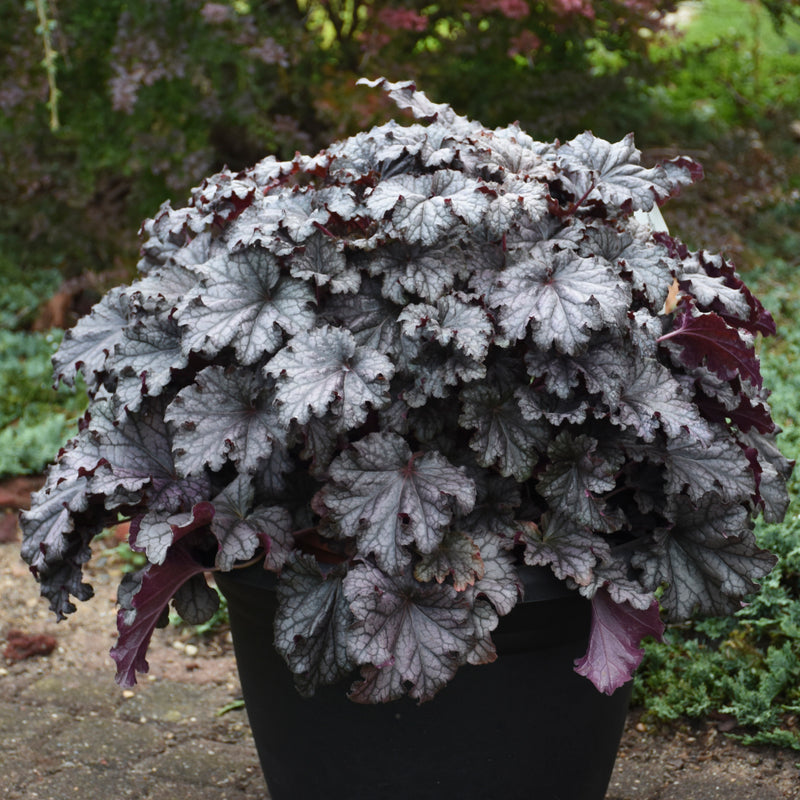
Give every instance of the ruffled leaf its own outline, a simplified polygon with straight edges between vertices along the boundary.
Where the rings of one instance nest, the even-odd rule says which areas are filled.
[[[278,572],[282,569],[295,545],[292,535],[292,520],[288,510],[280,506],[255,505],[255,489],[249,476],[239,475],[221,492],[213,498],[214,516],[210,524],[210,530],[217,540],[219,545],[215,563],[220,570],[227,571],[232,569],[237,561],[246,561],[252,558],[260,546],[265,550],[265,568]]]
[[[320,492],[319,501],[327,511],[339,537],[357,537],[360,552],[374,555],[379,566],[388,573],[400,574],[411,560],[406,546],[414,543],[421,553],[431,553],[438,547],[455,512],[467,514],[475,501],[474,482],[437,452],[413,454],[404,440],[394,433],[375,433],[361,439],[334,460],[329,469],[331,482]]]
[[[399,237],[409,242],[430,246],[461,225],[477,225],[489,201],[480,190],[481,184],[459,172],[451,170],[440,170],[432,174],[416,176],[405,175],[387,179],[378,184],[366,200],[367,208],[374,219],[379,220],[389,217],[388,228]]]
[[[556,577],[562,580],[571,579],[578,586],[588,585],[592,581],[594,569],[598,561],[610,558],[610,548],[607,540],[572,518],[562,514],[548,514],[538,526],[531,522],[519,522],[520,542],[525,546],[524,557],[525,563],[532,566],[549,566]]]
[[[346,428],[353,429],[365,420],[370,407],[380,408],[388,403],[388,384],[394,373],[394,366],[388,358],[370,347],[357,345],[354,336],[346,330],[325,326],[307,333],[296,336],[267,363],[266,371],[277,379],[276,399],[280,418],[286,423],[294,419],[301,424],[307,423],[312,415],[321,416],[332,406]]]
[[[756,491],[755,480],[748,460],[742,449],[723,433],[724,429],[719,426],[711,426],[715,437],[707,444],[685,437],[668,442],[666,456],[666,488],[669,493],[679,495],[685,492],[692,501],[699,502],[707,495],[715,495],[726,501],[736,503],[749,499]]]
[[[315,296],[305,282],[279,276],[280,268],[275,257],[263,247],[253,246],[246,249],[213,259],[203,267],[206,277],[205,285],[189,293],[176,316],[182,330],[182,347],[186,353],[197,352],[210,357],[217,355],[222,348],[232,344],[241,365],[253,364],[264,355],[273,353],[283,345],[284,332],[292,335],[313,325],[316,316],[311,308]]]
[[[530,422],[524,418],[515,399],[502,395],[498,390],[485,385],[466,388],[462,393],[462,412],[458,422],[462,427],[475,432],[469,441],[470,447],[476,452],[480,466],[496,466],[502,476],[512,476],[521,482],[527,479],[545,451],[550,438],[551,427],[546,423]]]
[[[528,251],[519,253],[511,265],[502,272],[489,298],[489,306],[499,309],[501,329],[513,340],[524,339],[529,328],[537,346],[545,350],[554,345],[559,352],[574,354],[586,346],[593,332],[608,324],[619,324],[626,315],[630,302],[630,286],[599,260],[583,258],[571,250],[557,250],[547,245],[536,245]]]
[[[414,577],[421,582],[435,581],[441,583],[452,576],[453,587],[458,591],[462,591],[484,575],[485,567],[478,547],[470,537],[458,531],[450,531],[444,537],[439,547],[431,553],[423,555],[414,568]]]
[[[485,310],[479,306],[471,303],[472,298],[459,294],[451,294],[436,301],[436,305],[424,304],[408,304],[398,317],[398,322],[402,323],[404,333],[412,339],[432,339],[444,346],[452,344],[471,358],[480,361],[484,359],[494,332],[492,324]]]
[[[348,675],[356,667],[348,652],[349,631],[354,619],[342,587],[346,569],[343,564],[323,572],[311,556],[299,555],[289,562],[283,572],[278,587],[279,603],[275,618],[275,646],[295,675],[296,684],[304,696],[310,696],[318,686],[334,683]]]
[[[644,570],[644,581],[652,587],[666,586],[660,601],[672,619],[686,619],[696,612],[714,616],[731,614],[741,606],[740,599],[757,589],[756,580],[765,576],[778,560],[767,552],[759,549],[748,526],[747,511],[741,505],[725,506],[711,498],[694,507],[686,497],[677,496],[671,510],[672,528],[657,531],[654,548],[650,553],[636,554],[634,564]]]
[[[76,325],[65,333],[59,348],[53,357],[54,374],[56,382],[61,381],[70,386],[74,385],[74,378],[78,370],[81,372],[90,390],[97,385],[99,377],[103,374],[108,356],[114,352],[116,346],[123,340],[124,330],[128,324],[129,308],[124,287],[119,287],[108,292],[92,309],[90,314],[81,318]]]
[[[175,425],[173,450],[176,464],[182,475],[201,474],[205,467],[217,472],[230,459],[241,473],[253,473],[270,454],[274,446],[284,446],[287,432],[286,425],[279,421],[266,381],[258,374],[248,370],[210,366],[199,372],[194,382],[179,393],[165,411],[165,420]]]
[[[349,651],[354,662],[362,666],[362,680],[353,686],[349,697],[358,702],[386,702],[408,694],[421,702],[431,699],[465,661],[475,641],[475,628],[469,604],[448,584],[421,584],[408,574],[391,577],[369,564],[361,564],[351,571],[345,580],[345,592],[355,619],[350,635]]]

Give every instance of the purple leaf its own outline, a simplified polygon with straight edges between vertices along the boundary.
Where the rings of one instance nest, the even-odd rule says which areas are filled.
[[[751,344],[745,341],[736,329],[730,326],[716,313],[694,313],[686,310],[675,318],[672,330],[660,337],[658,342],[673,342],[679,349],[679,360],[690,369],[703,364],[726,381],[739,377],[749,381],[756,387],[762,387],[762,379],[756,354]]]
[[[720,400],[700,394],[695,399],[695,403],[705,417],[713,422],[723,423],[729,420],[745,433],[754,427],[759,433],[766,434],[774,432],[776,428],[768,406],[760,402],[753,403],[749,397],[740,394],[738,406],[731,409],[726,407]]]
[[[664,627],[659,615],[658,601],[654,599],[648,611],[639,611],[627,603],[615,603],[605,589],[599,589],[592,599],[592,616],[589,645],[586,654],[576,662],[575,671],[591,680],[598,690],[609,695],[633,678],[633,673],[644,655],[644,650],[639,645],[645,636],[652,636],[660,642]]]
[[[720,278],[728,289],[742,294],[747,305],[749,313],[745,316],[740,314],[727,321],[734,327],[742,327],[754,334],[759,332],[765,336],[775,335],[777,331],[775,321],[771,315],[745,284],[737,273],[732,262],[728,261],[717,255],[713,255],[704,251],[700,251],[693,256],[709,276]],[[725,318],[725,308],[716,307],[711,309],[715,311]]]
[[[118,641],[111,651],[111,655],[117,665],[116,682],[125,688],[136,684],[136,672],[145,673],[150,669],[145,657],[152,634],[171,598],[186,581],[207,569],[192,556],[189,546],[184,539],[170,549],[162,565],[149,564],[138,576],[138,586],[126,603],[123,592],[120,598],[120,609],[117,615]]]

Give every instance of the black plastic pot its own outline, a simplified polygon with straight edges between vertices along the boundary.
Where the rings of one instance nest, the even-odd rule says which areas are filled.
[[[589,603],[554,579],[548,570],[525,570],[526,596],[492,634],[500,656],[493,664],[461,667],[453,680],[431,701],[420,705],[408,699],[380,705],[358,705],[345,697],[349,682],[319,689],[312,699],[303,699],[295,690],[290,671],[274,648],[272,622],[277,599],[260,564],[230,573],[217,574],[217,583],[228,601],[234,646],[247,712],[272,800],[442,800],[601,800],[605,796],[627,712],[630,684],[607,697],[573,671],[574,660],[585,653],[590,623]]]

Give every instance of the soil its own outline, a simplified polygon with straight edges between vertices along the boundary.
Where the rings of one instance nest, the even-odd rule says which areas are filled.
[[[78,675],[87,683],[108,686],[109,705],[124,703],[128,695],[109,681],[114,669],[107,652],[115,637],[115,591],[124,566],[114,548],[116,541],[112,537],[100,543],[86,571],[96,594],[63,623],[56,624],[25,564],[19,559],[19,541],[0,543],[0,644],[12,657],[0,662],[0,699],[27,698],[39,688],[53,685],[74,686]],[[654,725],[643,720],[640,709],[631,710],[606,800],[800,800],[800,753],[769,748],[747,748],[728,738],[713,721]],[[240,696],[229,632],[223,629],[209,637],[197,638],[191,630],[171,627],[156,631],[148,655],[150,671],[144,683],[213,689],[216,703],[233,702]],[[193,736],[204,742],[223,741],[239,759],[240,781],[233,789],[216,784],[202,794],[208,798],[265,798],[243,714],[221,734],[215,715],[193,720]],[[25,769],[53,777],[69,767],[75,775],[74,752],[62,757],[63,763],[53,762],[53,754],[29,749]],[[22,781],[15,799],[49,797]],[[0,756],[4,774],[14,774],[13,748]],[[145,788],[128,796],[148,799],[163,796]],[[14,648],[27,645],[31,651],[29,656],[16,661]],[[35,759],[48,762],[38,769]],[[20,714],[34,713],[23,707]],[[158,721],[157,711],[149,716]]]

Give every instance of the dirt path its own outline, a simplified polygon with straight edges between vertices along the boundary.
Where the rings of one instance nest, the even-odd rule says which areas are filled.
[[[150,673],[134,690],[125,692],[115,685],[108,651],[115,637],[115,592],[121,569],[111,550],[98,550],[87,572],[97,595],[63,623],[56,624],[18,552],[18,543],[0,544],[0,646],[4,647],[12,630],[55,638],[53,654],[0,664],[0,764],[6,800],[55,800],[79,796],[84,800],[130,799],[157,800],[202,796],[207,800],[263,800],[267,797],[243,710],[220,713],[241,696],[230,641],[225,632],[208,641],[192,639],[190,632],[172,628],[156,631],[149,655]],[[713,725],[649,729],[632,710],[606,800],[800,800],[800,752],[743,748],[717,732]]]

